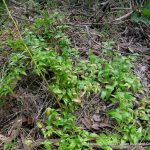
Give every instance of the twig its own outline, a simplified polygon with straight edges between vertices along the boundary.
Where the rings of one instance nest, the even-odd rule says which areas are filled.
[[[10,2],[18,6],[22,6],[20,5],[22,4],[14,0],[9,0]]]
[[[116,18],[116,19],[109,22],[106,23],[108,24],[118,24],[118,23],[114,23],[114,22],[123,20],[128,18],[132,15],[133,11],[130,12],[118,18]],[[77,26],[81,27],[79,26],[85,26],[98,25],[102,25],[105,23],[85,23],[79,24],[67,23],[67,25]],[[119,23],[119,24],[120,24],[121,23]]]
[[[89,14],[82,12],[73,12],[69,15],[72,16],[82,16],[91,17]]]
[[[46,140],[44,139],[39,139],[35,141],[32,143],[32,145],[31,149],[35,149],[34,148],[39,146],[43,144],[42,143]],[[49,139],[49,141],[53,142],[54,145],[57,145],[60,141],[60,139]]]
[[[67,25],[79,27],[87,27],[85,26],[91,27],[91,25],[98,25],[111,24],[117,25],[118,24],[124,23],[126,21],[123,22],[114,22],[117,20],[113,20],[109,22],[106,22],[102,23],[104,22],[96,23],[89,23],[91,22],[83,23],[69,23],[71,22],[64,24]],[[127,21],[129,20],[125,20]]]
[[[92,46],[90,33],[89,28],[90,27],[86,26],[86,30],[88,35],[88,40],[89,48],[93,47]]]
[[[141,149],[145,147],[150,146],[150,143],[146,143],[132,144],[125,144],[119,145],[118,143],[118,145],[106,143],[107,144],[103,144],[91,143],[90,141],[89,145],[94,148],[101,148],[106,145],[111,147],[112,149],[116,150],[120,150],[120,149],[124,150],[128,149],[137,148],[137,147],[141,148]],[[35,149],[34,148],[39,146],[46,140],[44,139],[38,139],[40,140],[36,140],[33,144],[32,142],[32,146],[31,149]],[[48,141],[51,141],[55,144],[53,145],[57,145],[60,141],[60,139],[51,139]]]
[[[114,8],[111,8],[111,10],[131,10],[131,8],[127,8],[118,7]]]
[[[133,11],[130,12],[114,20],[115,21],[119,21],[130,17],[133,12]]]
[[[28,11],[32,11],[33,13],[40,14],[40,12],[39,11],[28,8],[24,8],[24,6],[24,5],[14,0],[10,0],[10,2],[18,6],[23,8],[23,9],[27,9]]]
[[[31,19],[28,19],[22,18],[16,15],[12,15],[13,17],[17,19],[26,21],[31,22],[35,22]]]
[[[101,21],[102,19],[105,15],[109,5],[110,4],[112,0],[108,0],[105,2],[100,4],[102,4],[103,5],[101,9],[98,11],[97,11],[96,15],[95,13],[93,17],[92,15],[93,18],[92,25],[96,25],[94,23],[96,18],[96,23]],[[100,16],[98,19],[97,16]],[[105,10],[104,12],[104,8],[106,8]]]
[[[29,150],[28,146],[26,145],[24,141],[25,141],[25,139],[22,133],[21,135],[21,139],[23,147],[24,150]]]
[[[107,144],[103,145],[105,144],[90,143],[89,143],[91,147],[96,148],[100,148],[106,145],[110,146],[113,150],[121,150],[119,149],[124,150],[130,149],[137,148],[137,147],[141,149],[145,147],[150,146],[150,142],[149,144],[145,143],[133,144],[127,144],[119,145],[111,144]]]

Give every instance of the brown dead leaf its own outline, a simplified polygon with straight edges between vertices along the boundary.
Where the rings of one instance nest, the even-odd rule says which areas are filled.
[[[23,119],[22,117],[19,117],[15,119],[12,126],[8,132],[9,137],[10,136],[12,136],[16,135],[17,131],[21,128]]]
[[[15,89],[17,85],[18,81],[18,80],[17,78],[14,82],[13,80],[13,84],[11,86],[12,89]]]
[[[8,138],[5,136],[1,134],[0,135],[0,141],[4,142],[7,141]]]
[[[32,115],[28,116],[30,115],[26,116],[23,116],[22,124],[25,125],[33,125],[35,120],[34,119]]]
[[[80,98],[81,98],[85,95],[86,91],[80,93]]]
[[[99,124],[98,123],[94,123],[92,126],[92,129],[97,130],[99,130]]]
[[[100,114],[101,112],[105,112],[107,107],[105,105],[101,104],[99,105],[101,106],[98,106],[95,112],[95,114]]]
[[[24,135],[22,133],[21,135],[21,139],[23,147],[24,150],[30,150],[29,146],[30,148],[32,144],[32,140],[28,139],[25,139]]]
[[[145,70],[148,70],[147,66],[142,66],[140,70],[140,71],[144,73],[145,72],[147,71]]]
[[[100,123],[99,126],[101,128],[106,128],[107,127],[112,128],[114,127],[109,124],[104,123]]]
[[[101,113],[100,112],[100,107],[98,107],[95,112],[97,114]]]
[[[82,92],[81,92],[79,96],[72,101],[79,103],[80,105],[82,102],[82,97],[85,95],[86,91]]]
[[[87,129],[91,129],[92,122],[91,121],[88,117],[85,117],[81,119],[82,123],[84,124]]]
[[[81,104],[81,100],[82,101],[80,97],[78,97],[73,100],[73,101],[78,103]]]
[[[93,120],[97,122],[100,122],[101,118],[100,120],[100,114],[97,113],[93,115]]]

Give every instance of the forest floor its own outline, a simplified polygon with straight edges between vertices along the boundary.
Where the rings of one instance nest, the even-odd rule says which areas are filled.
[[[31,6],[31,4],[12,1],[9,6],[13,17],[17,22],[20,28],[22,34],[27,31],[23,31],[25,26],[30,26],[39,15],[42,10],[46,10],[49,14],[53,14],[55,12],[63,12],[65,15],[65,24],[70,28],[65,32],[71,41],[71,46],[79,51],[81,59],[86,60],[91,49],[95,55],[99,57],[103,57],[104,43],[108,41],[113,44],[113,51],[125,56],[136,56],[136,60],[134,61],[132,70],[135,75],[139,77],[143,88],[143,93],[135,93],[135,97],[138,99],[142,99],[143,95],[149,101],[150,93],[150,26],[143,23],[138,23],[132,22],[130,18],[120,19],[115,19],[120,17],[120,15],[128,13],[130,10],[123,10],[118,16],[118,11],[112,8],[110,12],[105,12],[101,17],[100,21],[95,23],[93,17],[93,11],[90,11],[82,6],[70,5],[63,3],[57,7],[53,6],[55,8],[50,8],[44,3],[40,4],[41,11],[39,11],[36,5]],[[36,126],[37,120],[41,118],[46,108],[55,106],[55,98],[46,88],[38,75],[33,75],[29,69],[26,77],[25,75],[21,80],[17,80],[13,85],[13,92],[15,95],[10,94],[4,97],[5,102],[0,108],[0,141],[2,144],[0,149],[3,149],[3,145],[6,141],[9,142],[13,139],[18,139],[17,144],[11,148],[16,150],[21,149],[29,150],[23,142],[26,136],[27,138],[35,137],[35,141],[32,146],[33,149],[41,149],[39,142],[42,136],[39,130]],[[107,110],[117,107],[117,104],[100,100],[100,94],[96,93],[92,93],[88,98],[85,93],[85,98],[80,107],[76,110],[75,115],[77,118],[76,124],[84,129],[93,133],[99,133],[105,130],[112,132],[115,130],[116,122],[106,114]],[[13,49],[5,43],[10,37],[17,38],[18,34],[6,11],[1,14],[0,29],[0,66],[1,72],[0,76],[3,77],[3,74],[9,61],[10,54],[13,53]],[[144,149],[150,142],[146,140],[147,144],[143,145]],[[126,149],[133,149],[127,145]],[[59,52],[59,48],[55,47]]]

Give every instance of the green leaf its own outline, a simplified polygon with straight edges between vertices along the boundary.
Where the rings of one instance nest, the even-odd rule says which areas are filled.
[[[104,100],[106,96],[107,92],[104,90],[102,90],[101,95],[102,99]]]
[[[46,150],[51,150],[51,146],[52,142],[47,140],[43,142],[44,146]]]
[[[148,146],[144,149],[146,150],[150,150],[150,146]]]
[[[150,8],[148,9],[144,8],[142,12],[143,15],[146,16],[150,17]],[[149,19],[150,19],[150,18],[149,17]]]
[[[143,16],[138,12],[135,11],[132,15],[131,18],[131,20],[138,23],[139,22],[143,22],[147,24],[150,24],[150,18],[146,16],[143,15]]]

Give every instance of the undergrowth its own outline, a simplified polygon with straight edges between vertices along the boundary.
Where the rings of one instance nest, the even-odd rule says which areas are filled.
[[[57,147],[60,150],[92,149],[92,146],[88,143],[94,139],[103,149],[111,149],[110,144],[122,144],[127,142],[136,144],[140,142],[150,140],[150,118],[148,114],[150,114],[150,109],[149,102],[144,97],[139,100],[135,97],[135,93],[142,93],[142,87],[139,78],[134,75],[132,71],[132,65],[133,57],[123,56],[119,53],[113,52],[113,42],[110,41],[103,43],[104,48],[102,57],[93,54],[92,50],[89,50],[88,57],[87,59],[81,59],[79,53],[76,49],[72,48],[69,37],[65,33],[68,27],[64,23],[63,15],[59,13],[55,13],[51,16],[45,12],[40,16],[39,16],[31,26],[26,28],[23,36],[25,41],[18,39],[11,38],[7,40],[8,45],[14,50],[10,57],[9,62],[6,68],[3,72],[3,75],[1,79],[2,86],[0,86],[0,92],[1,98],[0,103],[4,103],[5,98],[9,93],[14,95],[13,91],[17,82],[27,75],[27,71],[32,70],[32,74],[40,75],[39,69],[44,74],[49,86],[47,87],[51,93],[55,95],[56,101],[60,103],[62,107],[57,109],[55,108],[46,108],[43,122],[43,118],[37,122],[37,125],[41,131],[45,140],[43,143],[45,149],[50,150],[53,143],[50,139],[53,137],[57,137],[59,139]],[[84,103],[84,95],[88,95],[100,93],[99,100],[117,105],[117,108],[109,110],[107,113],[116,123],[115,131],[111,133],[105,131],[102,133],[91,133],[76,126],[76,118],[74,115],[75,110]],[[24,50],[23,43],[24,41],[31,51],[33,57],[32,60]],[[52,78],[46,78],[50,73]],[[138,107],[134,106],[138,103]]]

